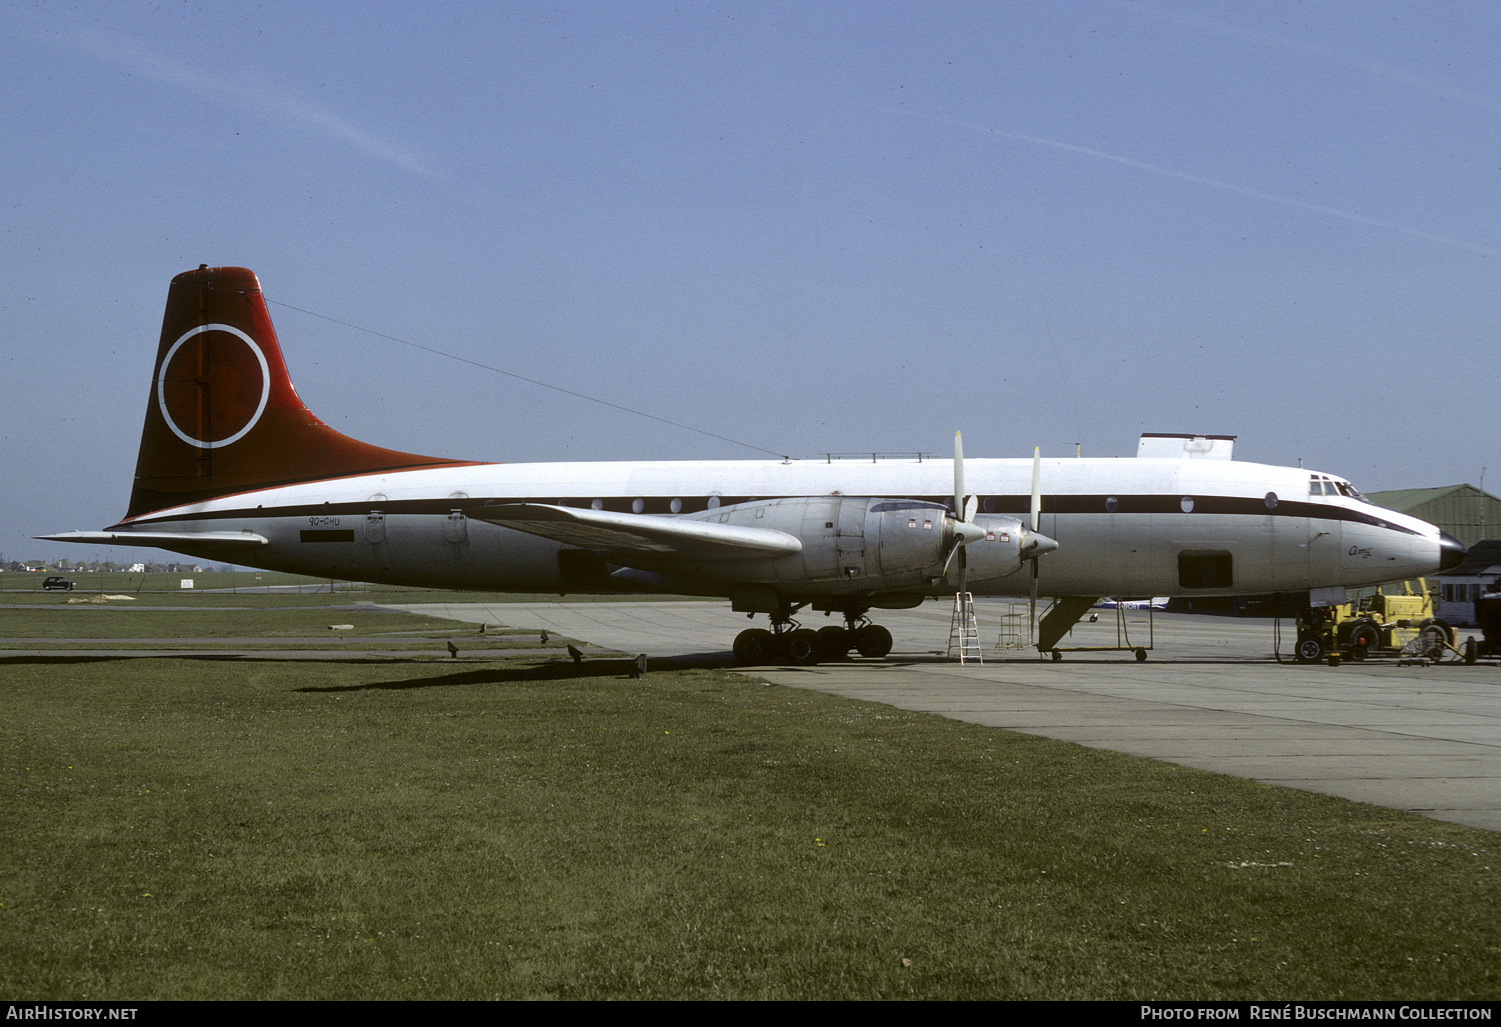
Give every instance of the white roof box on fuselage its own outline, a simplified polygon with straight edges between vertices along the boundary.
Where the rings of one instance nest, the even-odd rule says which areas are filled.
[[[1185,458],[1231,460],[1236,435],[1209,435],[1144,433],[1140,437],[1137,458]]]

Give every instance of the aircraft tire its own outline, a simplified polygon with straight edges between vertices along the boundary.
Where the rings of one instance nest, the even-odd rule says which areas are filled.
[[[794,665],[809,666],[819,662],[819,643],[816,631],[808,629],[798,629],[788,634],[784,642],[788,661]]]
[[[753,666],[771,662],[775,639],[771,632],[764,629],[748,629],[738,634],[733,644],[733,653],[737,663],[744,666]]]
[[[882,658],[889,654],[893,645],[893,639],[889,630],[879,625],[869,624],[855,631],[855,647],[861,656],[869,658]]]
[[[829,625],[818,630],[817,634],[822,660],[836,660],[845,658],[854,644],[853,633],[844,627]]]
[[[1147,658],[1147,650],[1144,648],[1139,648],[1135,650],[1135,658],[1137,662],[1146,662]]]

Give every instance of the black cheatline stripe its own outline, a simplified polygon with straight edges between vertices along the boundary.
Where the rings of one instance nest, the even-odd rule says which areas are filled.
[[[1420,533],[1371,513],[1322,503],[1281,501],[1270,511],[1261,497],[1243,497],[1167,494],[1109,495],[1044,495],[1042,514],[1107,514],[1107,499],[1118,501],[1114,515],[1167,514],[1185,515],[1180,505],[1185,497],[1194,500],[1191,515],[1273,516],[1361,523],[1414,535]],[[276,517],[364,517],[375,509],[387,514],[446,515],[455,510],[528,503],[556,506],[559,496],[518,498],[441,498],[384,502],[326,503],[274,508]],[[670,502],[681,499],[681,514],[707,511],[709,496],[601,497],[605,512],[631,513],[637,497],[643,501],[643,514],[670,515]],[[131,524],[142,527],[157,522],[189,519],[230,520],[268,515],[263,508],[248,508],[170,517],[157,515],[135,519]],[[1030,496],[981,496],[982,512],[1017,516],[1024,520],[1030,513]],[[950,496],[884,496],[868,498],[917,500],[942,505],[952,501]],[[752,497],[718,496],[720,508],[752,501]],[[570,498],[569,505],[581,509],[591,508],[592,498]],[[761,500],[798,498],[802,496],[760,496]]]

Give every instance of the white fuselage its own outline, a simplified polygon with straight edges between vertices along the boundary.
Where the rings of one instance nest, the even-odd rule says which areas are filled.
[[[177,551],[271,568],[347,579],[453,588],[568,592],[558,554],[568,546],[465,515],[474,506],[528,502],[667,516],[760,499],[829,495],[952,500],[953,467],[947,460],[806,461],[489,464],[370,474],[260,490],[145,514],[109,529],[114,532],[250,532],[268,539],[267,546],[231,552],[211,544],[172,545]],[[1058,549],[1038,561],[1041,595],[1242,595],[1387,582],[1429,573],[1440,565],[1441,534],[1428,523],[1343,495],[1309,494],[1314,472],[1230,460],[1119,458],[1042,460],[1040,533],[1057,541]],[[966,462],[967,491],[980,497],[980,515],[1028,519],[1033,461],[972,459]],[[976,593],[1017,594],[1027,587],[1013,577],[969,582]],[[697,592],[728,595],[720,582],[701,580]]]

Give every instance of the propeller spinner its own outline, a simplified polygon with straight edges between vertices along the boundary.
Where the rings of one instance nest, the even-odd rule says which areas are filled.
[[[970,542],[985,538],[985,529],[972,522],[978,508],[978,496],[965,494],[962,444],[962,433],[956,431],[954,441],[954,516],[946,518],[945,532],[950,541],[950,549],[946,559],[943,573],[946,578],[951,567],[957,562],[958,570],[957,591],[966,592],[966,571],[967,561],[963,548]]]
[[[954,443],[954,514],[946,519],[945,528],[950,547],[944,566],[944,577],[957,564],[957,592],[967,591],[966,571],[967,567],[966,544],[985,539],[987,529],[974,521],[979,505],[979,496],[966,493],[961,432],[956,432]],[[1022,559],[1031,561],[1031,604],[1035,613],[1037,582],[1037,558],[1055,550],[1059,546],[1056,541],[1040,533],[1041,483],[1040,448],[1036,448],[1034,454],[1030,518],[1023,526]]]

